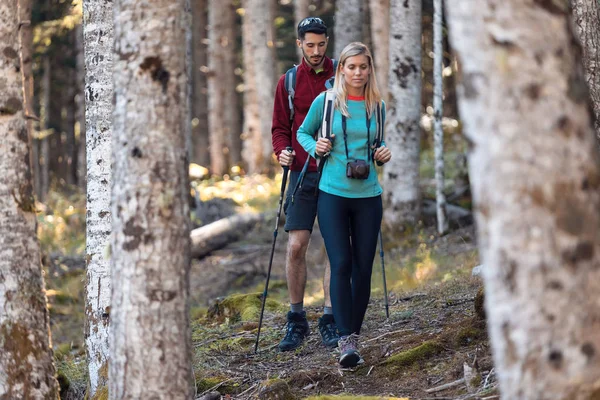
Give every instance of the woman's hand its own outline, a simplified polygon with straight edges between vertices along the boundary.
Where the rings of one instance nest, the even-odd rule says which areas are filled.
[[[386,147],[382,146],[377,149],[374,155],[374,159],[380,163],[387,163],[391,158],[391,151]]]
[[[326,155],[331,151],[332,147],[332,140],[334,139],[335,135],[331,135],[331,140],[326,138],[321,137],[317,140],[316,145],[315,154],[320,157],[322,157]]]

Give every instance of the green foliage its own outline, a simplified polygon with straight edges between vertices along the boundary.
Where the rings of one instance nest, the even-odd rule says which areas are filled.
[[[83,398],[87,385],[87,372],[85,358],[66,358],[56,361],[57,375],[60,387],[61,398]]]
[[[38,237],[40,241],[42,253],[47,254],[56,253],[72,255],[83,255],[85,252],[85,196],[83,192],[78,192],[68,195],[53,190],[48,193],[47,200],[45,204],[38,203],[36,209],[41,210],[38,214]]]

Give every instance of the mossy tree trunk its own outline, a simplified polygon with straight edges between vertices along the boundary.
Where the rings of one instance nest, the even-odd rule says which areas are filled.
[[[0,53],[0,155],[0,264],[0,399],[58,399],[58,389],[50,346],[49,321],[40,257],[40,247],[36,234],[36,216],[29,155],[29,141],[24,112],[23,82],[20,72],[18,24],[18,0],[7,0],[0,3],[0,41],[4,49]]]
[[[415,224],[420,216],[419,164],[421,132],[420,127],[421,105],[421,24],[422,4],[421,0],[391,1],[390,33],[389,88],[387,114],[386,144],[392,152],[392,159],[384,166],[384,185],[386,189],[383,196],[385,206],[383,220],[385,225],[394,230],[403,226]]]
[[[600,335],[600,309],[597,301],[600,284],[600,164],[579,47],[571,29],[571,18],[568,2],[455,0],[446,2],[451,42],[461,62],[460,112],[471,146],[469,157],[471,183],[475,203],[480,247],[484,269],[486,314],[502,399],[586,400],[598,397]]]
[[[107,256],[111,230],[111,214],[110,210],[111,188],[111,156],[113,97],[112,69],[113,65],[113,2],[104,0],[84,0],[83,5],[83,38],[85,69],[85,120],[87,173],[86,254],[87,264],[85,310],[85,339],[90,389],[90,397],[107,385],[107,375],[100,372],[107,364],[109,356],[109,335],[111,294],[110,263]]]
[[[113,147],[112,220],[111,258],[112,278],[111,340],[109,372],[109,392],[112,399],[191,399],[194,393],[191,366],[191,343],[188,310],[190,252],[187,157],[185,145],[187,90],[186,35],[189,28],[185,0],[157,0],[140,7],[136,0],[120,0],[115,2],[115,49],[114,64],[115,102]]]

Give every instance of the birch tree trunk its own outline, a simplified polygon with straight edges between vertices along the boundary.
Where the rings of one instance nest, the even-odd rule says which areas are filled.
[[[293,2],[294,6],[294,33],[297,38],[297,28],[300,22],[305,18],[309,16],[309,10],[310,0],[297,0]],[[296,47],[297,59],[297,63],[301,62],[303,56],[302,51],[299,47]]]
[[[0,55],[0,155],[0,245],[0,325],[0,399],[58,399],[58,386],[55,376],[49,333],[49,320],[40,257],[40,249],[36,234],[36,215],[29,155],[29,141],[24,113],[23,93],[24,89],[19,64],[19,20],[17,0],[8,0],[0,3],[0,42],[4,48]]]
[[[600,378],[600,365],[597,360],[600,343],[600,311],[597,300],[600,289],[600,160],[588,105],[589,101],[580,59],[580,49],[570,28],[571,17],[567,3],[549,3],[532,0],[483,1],[479,0],[447,1],[451,40],[461,62],[462,82],[459,94],[459,105],[466,132],[472,144],[469,159],[486,290],[486,309],[494,358],[503,399],[583,400],[597,397]]]
[[[434,0],[434,17],[433,24],[434,36],[433,40],[434,54],[434,61],[433,65],[434,77],[434,142],[435,164],[436,196],[436,210],[438,234],[443,235],[448,231],[448,222],[446,208],[446,198],[443,191],[445,178],[444,173],[444,166],[443,127],[442,123],[443,113],[443,42],[442,21],[443,11],[442,0]]]
[[[112,193],[113,236],[111,240],[112,292],[111,337],[109,380],[111,399],[191,399],[194,393],[191,366],[191,342],[188,316],[190,245],[190,229],[188,199],[189,188],[185,142],[186,118],[188,114],[185,108],[188,88],[185,59],[186,47],[186,33],[189,29],[184,0],[157,0],[140,8],[137,0],[120,0],[115,3],[115,100],[113,154],[114,165]]]
[[[272,153],[271,130],[272,117],[273,99],[275,88],[274,79],[275,75],[274,62],[272,50],[267,40],[271,19],[269,0],[244,0],[244,17],[245,35],[244,42],[245,46],[244,59],[247,69],[244,75],[245,82],[250,91],[246,104],[252,103],[252,90],[255,90],[256,102],[257,109],[250,110],[250,118],[256,118],[252,113],[256,112],[257,120],[256,129],[252,129],[252,125],[248,125],[251,131],[245,131],[248,135],[245,150],[249,173],[266,173],[272,170],[271,157]]]
[[[600,139],[600,25],[600,5],[597,0],[571,0],[575,25],[575,30],[583,49],[583,64],[595,116],[595,128],[598,139]]]
[[[337,0],[334,18],[335,39],[334,58],[339,59],[340,53],[349,43],[363,40],[362,35],[364,12],[363,8],[364,0]]]
[[[229,157],[230,143],[228,139],[227,112],[228,105],[227,81],[231,81],[235,77],[227,75],[227,58],[228,48],[233,46],[233,38],[229,37],[228,24],[229,20],[228,16],[230,1],[209,0],[209,30],[208,34],[209,42],[209,71],[207,76],[209,93],[208,98],[209,128],[210,154],[211,163],[210,168],[212,174],[221,175],[226,174],[230,166]]]
[[[384,193],[384,223],[389,227],[395,229],[402,226],[416,223],[420,215],[419,164],[420,142],[421,88],[421,0],[392,1],[390,21],[394,21],[390,28],[389,100],[387,116],[387,128],[386,143],[394,157],[384,166],[384,184],[386,189]]]
[[[390,12],[390,0],[369,0],[371,16],[371,31],[376,71],[376,77],[379,89],[382,96],[387,103],[388,97],[389,53]]]
[[[191,78],[193,83],[192,120],[192,130],[193,152],[191,161],[203,166],[208,166],[210,160],[209,156],[208,101],[208,93],[206,72],[208,59],[206,42],[207,38],[207,29],[208,17],[206,9],[208,0],[197,0],[192,3],[192,32],[193,48],[192,52],[193,60],[193,66]]]
[[[83,5],[83,30],[85,69],[85,97],[87,181],[86,244],[87,271],[86,278],[85,339],[91,397],[99,390],[106,390],[108,376],[106,372],[109,355],[109,345],[111,294],[111,280],[110,263],[107,257],[111,230],[111,159],[113,96],[112,70],[113,66],[113,2],[104,0],[84,0]]]

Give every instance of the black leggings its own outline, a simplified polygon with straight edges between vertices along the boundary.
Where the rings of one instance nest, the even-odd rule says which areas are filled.
[[[333,195],[320,191],[318,202],[318,218],[320,230],[324,240],[331,267],[331,275],[330,290],[334,316],[340,336],[344,336],[354,333],[359,334],[370,297],[371,276],[382,216],[382,205],[381,196],[366,198],[347,198]]]

